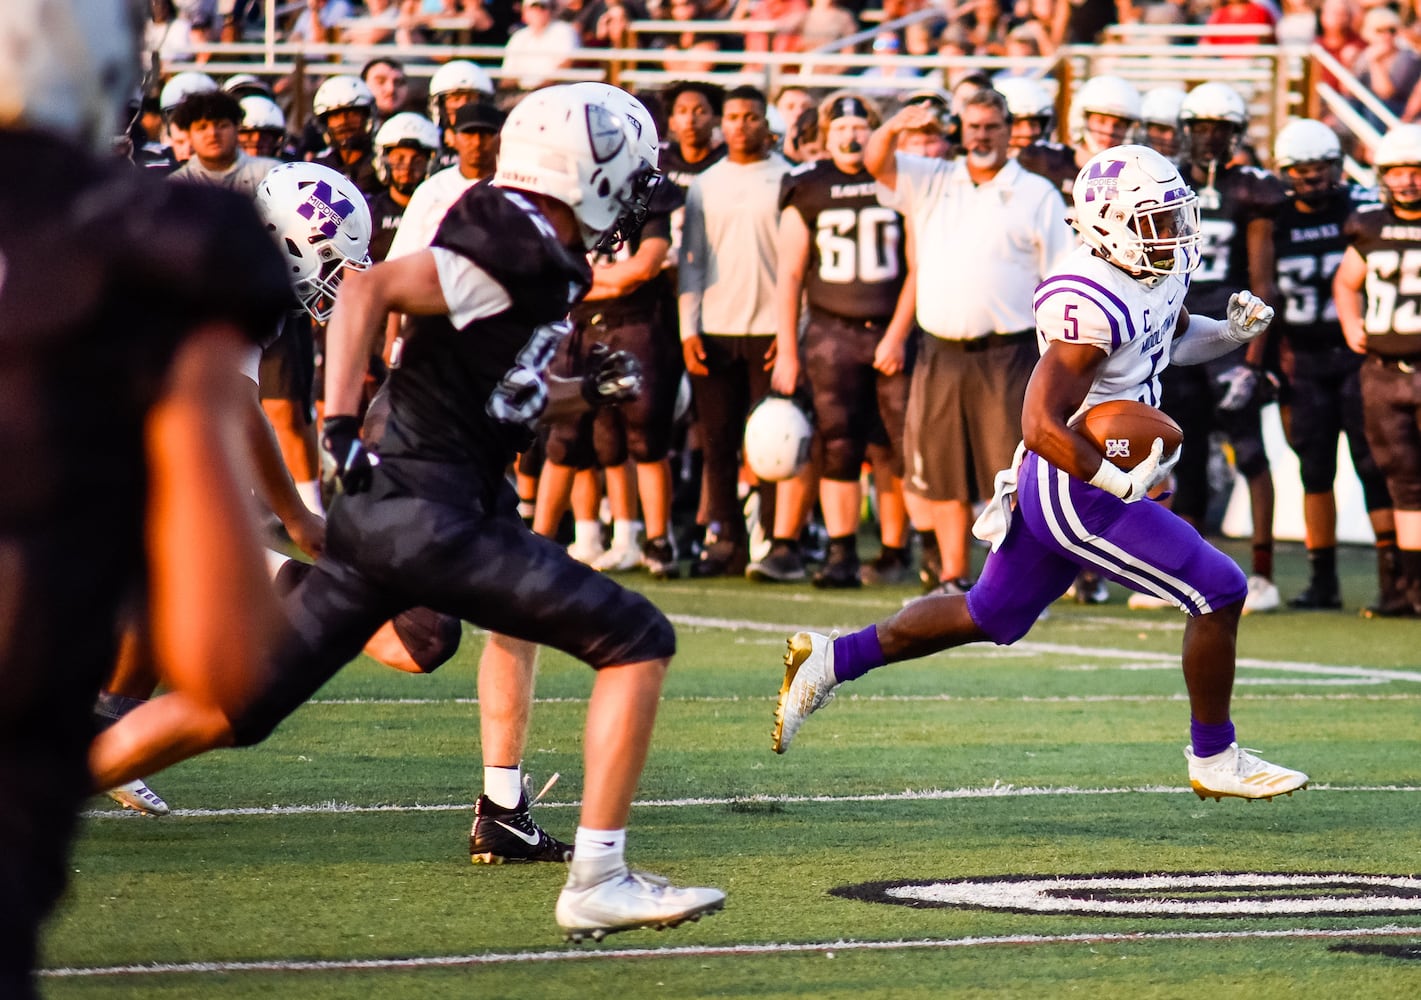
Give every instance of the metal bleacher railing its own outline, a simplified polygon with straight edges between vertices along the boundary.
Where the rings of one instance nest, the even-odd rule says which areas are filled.
[[[1143,90],[1158,86],[1190,87],[1210,79],[1230,83],[1246,97],[1251,113],[1250,139],[1266,162],[1274,133],[1292,116],[1325,114],[1354,139],[1353,148],[1372,149],[1378,137],[1378,124],[1389,128],[1397,119],[1321,47],[1281,46],[1260,40],[1271,31],[1253,26],[1119,25],[1108,28],[1099,45],[1065,47],[1050,57],[1030,58],[859,53],[848,51],[884,30],[900,28],[919,20],[945,20],[952,12],[931,7],[808,52],[698,51],[681,55],[680,60],[705,63],[706,71],[667,70],[663,62],[670,52],[656,43],[670,34],[770,36],[778,29],[773,21],[633,21],[624,47],[580,49],[571,65],[555,74],[556,80],[605,80],[633,89],[656,89],[679,79],[706,79],[725,85],[752,83],[771,93],[788,81],[814,88],[857,87],[886,95],[929,86],[942,87],[966,70],[1003,71],[1039,77],[1057,92],[1059,122],[1070,123],[1070,100],[1082,80],[1107,72],[1127,78]],[[281,41],[275,31],[281,7],[269,0],[261,40],[193,46],[194,57],[162,64],[163,73],[196,68],[218,75],[246,72],[275,78],[295,74],[298,98],[307,78],[349,72],[380,53],[401,59],[412,76],[429,77],[443,61],[457,57],[478,60],[497,81],[501,76],[502,47],[454,44],[364,45]],[[870,83],[862,74],[874,66],[913,70],[915,75],[875,76]],[[467,23],[454,19],[432,25],[457,38]],[[1349,159],[1349,173],[1367,182],[1371,176],[1363,163]],[[292,99],[297,123],[309,100]]]

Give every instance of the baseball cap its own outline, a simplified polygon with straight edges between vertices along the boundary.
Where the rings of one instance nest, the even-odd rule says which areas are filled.
[[[496,132],[500,130],[504,122],[505,114],[492,104],[485,102],[472,102],[460,106],[454,113],[452,128],[456,132],[475,132],[479,131]]]

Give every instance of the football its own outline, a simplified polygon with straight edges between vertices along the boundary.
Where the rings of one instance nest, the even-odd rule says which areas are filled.
[[[1164,445],[1163,455],[1168,455],[1182,443],[1182,431],[1175,421],[1162,411],[1144,403],[1128,400],[1111,400],[1095,405],[1070,426],[1092,442],[1104,457],[1123,470],[1130,470],[1147,456],[1155,438],[1162,438]]]

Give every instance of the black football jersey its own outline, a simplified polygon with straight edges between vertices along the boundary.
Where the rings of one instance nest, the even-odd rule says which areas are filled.
[[[293,299],[282,259],[248,198],[208,186],[169,184],[120,160],[96,162],[66,143],[35,133],[0,130],[0,428],[0,467],[12,472],[0,477],[0,531],[35,518],[87,517],[100,507],[103,516],[139,517],[144,493],[142,425],[163,384],[170,360],[189,331],[208,322],[234,323],[258,343],[270,335]]]
[[[1249,223],[1258,218],[1275,218],[1287,198],[1281,182],[1271,174],[1252,166],[1236,166],[1225,170],[1217,179],[1212,192],[1191,180],[1191,186],[1199,193],[1202,237],[1200,266],[1193,274],[1185,305],[1191,313],[1215,318],[1224,316],[1229,298],[1236,292],[1248,289],[1250,284],[1246,233]],[[1190,168],[1186,164],[1180,171],[1187,180],[1191,178]],[[1217,207],[1207,204],[1215,192],[1218,200]]]
[[[567,318],[570,307],[586,293],[591,275],[584,255],[563,247],[548,221],[521,194],[480,183],[468,189],[446,214],[431,245],[458,253],[489,274],[513,300],[507,310],[456,329],[447,316],[415,317],[398,366],[389,377],[390,414],[380,453],[457,464],[490,484],[499,480],[513,455],[531,444],[534,429],[547,403],[546,373],[558,347],[571,328]]]
[[[1080,170],[1076,163],[1076,151],[1071,147],[1047,141],[1039,141],[1022,149],[1018,155],[1018,163],[1024,169],[1047,179],[1060,191],[1069,206],[1072,201],[1074,182]]]
[[[385,189],[376,172],[373,152],[369,152],[353,163],[346,163],[338,151],[331,149],[312,161],[336,171],[351,180],[367,198],[376,195]]]
[[[821,159],[796,168],[781,179],[780,209],[793,208],[803,219],[811,234],[809,260],[805,275],[805,289],[809,305],[849,319],[888,320],[895,309],[906,271],[902,216],[877,202],[875,181],[866,170],[853,175],[840,170],[831,159]]]
[[[1359,208],[1346,222],[1345,231],[1349,244],[1356,248],[1366,262],[1364,329],[1367,335],[1368,351],[1385,357],[1412,357],[1421,353],[1421,221],[1401,220],[1385,205],[1379,203]]]
[[[665,142],[660,147],[659,168],[666,180],[680,188],[683,193],[687,191],[695,177],[727,156],[726,146],[722,145],[713,149],[709,155],[695,163],[689,163],[682,157],[679,145],[673,142]]]
[[[387,190],[383,190],[377,194],[366,199],[370,209],[373,229],[369,247],[369,253],[372,260],[377,263],[385,260],[407,206],[397,203]]]
[[[1354,185],[1345,185],[1324,205],[1313,211],[1301,212],[1291,198],[1284,203],[1275,222],[1274,238],[1277,282],[1283,305],[1278,311],[1278,330],[1295,348],[1313,350],[1345,346],[1332,292],[1332,281],[1348,245],[1344,230],[1345,222],[1359,206],[1376,203],[1375,193]]]
[[[628,259],[636,254],[644,240],[658,237],[671,241],[671,214],[685,203],[679,187],[663,181],[655,194],[647,216],[639,232],[603,260],[592,260],[593,266]],[[615,301],[619,309],[644,315],[653,315],[667,295],[674,293],[664,270],[629,293],[614,300],[604,299],[576,304],[572,310],[571,317],[574,323],[583,324],[599,313],[607,310],[610,301]]]

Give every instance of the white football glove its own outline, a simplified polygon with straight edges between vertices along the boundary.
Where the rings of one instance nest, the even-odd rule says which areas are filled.
[[[1274,318],[1274,309],[1248,290],[1234,293],[1230,298],[1226,310],[1226,318],[1229,338],[1239,343],[1248,343],[1266,331]]]
[[[1216,405],[1219,410],[1227,412],[1236,412],[1241,410],[1253,400],[1259,386],[1260,376],[1258,371],[1245,364],[1240,364],[1217,376],[1215,380],[1223,393]]]
[[[1162,438],[1155,438],[1149,454],[1128,473],[1107,460],[1102,460],[1102,464],[1090,481],[1090,484],[1113,494],[1126,503],[1132,503],[1144,499],[1155,486],[1167,480],[1180,457],[1182,446],[1166,457],[1163,453],[1164,442]]]

